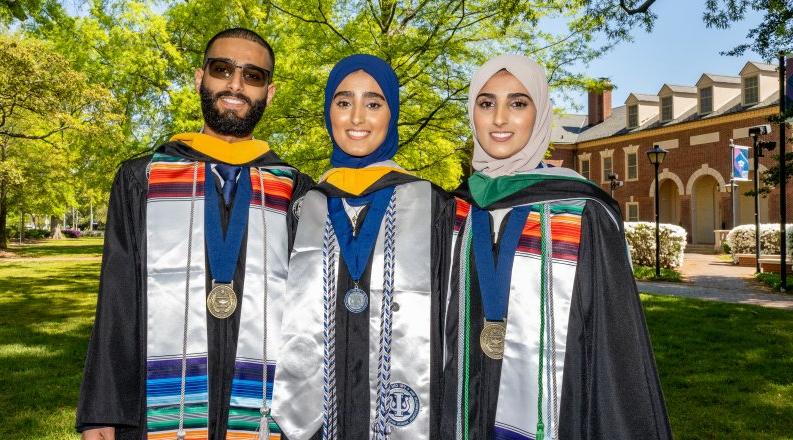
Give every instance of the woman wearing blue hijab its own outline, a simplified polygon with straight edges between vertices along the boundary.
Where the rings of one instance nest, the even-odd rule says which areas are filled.
[[[283,337],[275,379],[273,414],[284,435],[292,440],[319,439],[439,439],[441,374],[443,361],[442,335],[455,203],[443,190],[406,172],[392,160],[398,149],[399,80],[387,62],[370,55],[352,55],[340,61],[331,71],[325,91],[325,120],[333,147],[330,169],[300,203],[299,223],[289,267],[287,286],[288,305],[283,320]]]

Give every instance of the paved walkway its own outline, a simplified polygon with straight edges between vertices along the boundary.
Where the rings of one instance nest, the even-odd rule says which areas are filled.
[[[721,260],[718,255],[695,254],[686,254],[683,265],[680,270],[685,282],[681,283],[651,282],[637,281],[639,290],[665,295],[671,295],[741,304],[748,304],[780,309],[793,310],[793,295],[783,295],[771,292],[767,287],[753,281],[754,267],[740,267]]]

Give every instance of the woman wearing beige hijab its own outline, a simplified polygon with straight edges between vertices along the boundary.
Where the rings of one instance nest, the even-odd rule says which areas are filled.
[[[549,146],[552,111],[546,77],[538,64],[524,56],[506,55],[491,59],[474,74],[470,87],[468,107],[474,143],[473,167],[476,172],[456,192],[464,202],[458,203],[449,307],[446,329],[447,344],[442,431],[444,439],[663,439],[672,438],[650,343],[629,260],[619,206],[601,189],[570,169],[547,167],[541,162]]]

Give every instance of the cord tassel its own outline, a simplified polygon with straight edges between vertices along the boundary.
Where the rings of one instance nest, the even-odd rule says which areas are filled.
[[[270,431],[268,418],[269,414],[269,409],[261,409],[262,416],[260,422],[260,426],[258,440],[269,440],[270,435]]]

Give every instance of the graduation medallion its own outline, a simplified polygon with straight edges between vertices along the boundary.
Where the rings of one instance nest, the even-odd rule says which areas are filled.
[[[480,345],[483,352],[486,356],[497,361],[503,359],[506,330],[506,321],[486,321],[480,334]]]
[[[252,191],[250,180],[250,169],[245,166],[241,169],[227,228],[224,235],[220,212],[220,197],[215,187],[215,179],[208,164],[205,168],[205,201],[204,206],[205,238],[207,254],[212,282],[212,287],[206,299],[206,306],[211,315],[219,319],[225,319],[232,315],[237,307],[237,297],[233,288],[233,278],[238,262],[244,234],[248,223],[248,214]]]
[[[346,292],[344,299],[345,306],[349,312],[354,313],[358,313],[362,312],[367,308],[368,304],[368,297],[365,292],[356,285],[352,288]]]
[[[208,296],[206,302],[208,311],[215,317],[219,319],[225,319],[232,315],[236,309],[237,305],[237,298],[231,284],[213,284],[213,287]]]
[[[493,228],[490,213],[486,210],[474,206],[471,213],[472,243],[475,264],[484,315],[484,325],[480,334],[480,348],[486,356],[495,360],[503,360],[506,331],[506,319],[511,286],[511,277],[515,255],[524,226],[530,212],[530,206],[521,206],[513,208],[504,221],[502,236],[498,242],[498,254],[494,256],[493,241]]]

